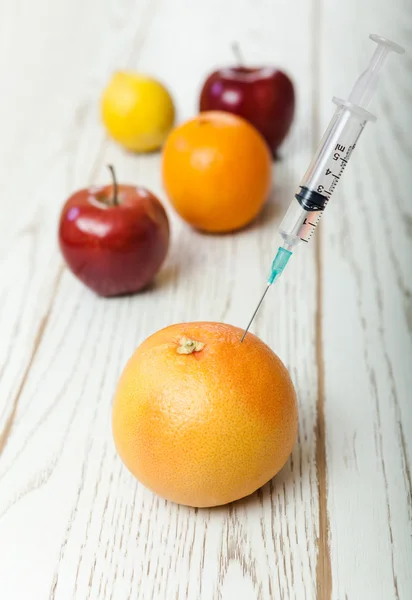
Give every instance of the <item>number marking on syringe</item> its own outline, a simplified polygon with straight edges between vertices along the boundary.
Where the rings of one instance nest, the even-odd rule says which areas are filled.
[[[322,184],[317,185],[316,189],[317,193],[322,195],[324,199],[324,204],[321,210],[319,210],[316,218],[312,211],[310,219],[310,222],[307,217],[303,220],[300,239],[307,243],[311,238],[334,191],[338,183],[354,149],[356,144],[346,146],[338,142],[335,147],[335,151],[332,157],[334,161],[338,162],[339,166],[336,170],[329,164],[324,172],[324,177],[328,178],[326,181],[324,178]]]
[[[332,157],[334,161],[340,161],[340,167],[337,174],[333,172],[331,168],[327,167],[324,173],[325,177],[331,177],[332,181],[327,189],[324,185],[319,185],[317,189],[318,192],[325,195],[329,200],[335,189],[347,164],[351,154],[355,146],[349,146],[346,152],[346,158],[343,157],[342,154],[346,150],[346,146],[338,143],[335,147],[336,151]]]
[[[309,242],[310,239],[318,224],[321,217],[324,211],[320,211],[314,223],[307,221],[307,218],[305,218],[303,225],[307,224],[311,226],[312,228],[306,238],[301,237],[300,239],[305,242]]]

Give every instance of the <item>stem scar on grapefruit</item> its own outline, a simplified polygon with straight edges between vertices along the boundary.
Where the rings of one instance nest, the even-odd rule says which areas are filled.
[[[164,498],[180,504],[196,507],[209,507],[226,504],[251,494],[272,478],[285,464],[296,442],[298,423],[296,394],[287,369],[274,352],[255,335],[248,333],[244,341],[240,342],[242,330],[230,325],[212,322],[196,322],[172,325],[148,337],[137,349],[127,363],[120,377],[115,395],[112,414],[113,437],[118,454],[127,468],[143,485]]]

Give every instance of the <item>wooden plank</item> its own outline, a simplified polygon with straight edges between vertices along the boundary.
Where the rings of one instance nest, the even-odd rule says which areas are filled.
[[[49,4],[45,1],[25,7],[26,20],[18,38],[38,49],[30,56],[22,52],[19,40],[7,33],[8,55],[16,70],[27,69],[33,101],[32,113],[24,106],[21,85],[3,65],[14,85],[0,115],[8,130],[9,153],[2,163],[22,181],[26,210],[15,216],[16,192],[10,184],[8,212],[13,218],[13,229],[3,220],[1,229],[12,238],[27,226],[35,242],[16,236],[1,290],[14,295],[3,301],[1,356],[6,363],[1,382],[3,407],[2,431],[7,433],[0,465],[0,587],[7,598],[207,598],[312,598],[315,590],[318,509],[315,458],[316,383],[314,248],[296,256],[287,276],[271,294],[253,329],[280,354],[292,373],[300,400],[300,434],[291,460],[280,475],[256,495],[230,507],[197,511],[165,502],[138,485],[126,471],[114,451],[110,429],[110,405],[117,378],[131,351],[152,331],[179,320],[214,319],[243,325],[256,301],[276,246],[275,228],[310,158],[312,137],[311,104],[311,53],[301,49],[311,47],[311,7],[304,2],[280,9],[268,1],[260,2],[258,12],[251,0],[231,5],[218,2],[113,4],[104,8],[93,1]],[[96,112],[98,96],[110,70],[122,64],[156,73],[174,90],[180,119],[188,117],[196,111],[195,99],[203,76],[213,67],[232,61],[229,44],[237,38],[248,61],[275,62],[289,70],[298,84],[298,116],[281,164],[275,165],[275,198],[256,225],[237,235],[217,238],[196,235],[172,214],[173,244],[168,261],[152,290],[137,297],[110,301],[97,299],[61,268],[54,237],[58,212],[64,197],[79,186],[105,178],[104,163],[115,162],[120,178],[145,184],[162,197],[158,157],[132,158],[104,140]],[[9,32],[21,27],[20,2],[9,4],[4,28]],[[15,142],[8,117],[14,105],[24,116]],[[24,135],[29,139],[25,149],[33,160],[16,163]],[[39,192],[34,205],[29,200],[31,185]],[[299,44],[289,43],[292,29]],[[14,285],[15,273],[21,274],[21,281]],[[35,296],[34,308],[25,300]]]
[[[411,499],[411,447],[407,432],[412,431],[412,414],[410,409],[411,365],[411,214],[409,197],[411,148],[404,126],[411,115],[411,57],[392,55],[388,60],[371,111],[379,117],[377,123],[367,125],[323,221],[321,264],[323,287],[323,314],[322,325],[325,383],[325,410],[327,445],[328,500],[333,587],[332,598],[402,599],[410,597],[412,588],[411,570],[412,550],[410,531]],[[370,32],[384,35],[409,48],[411,13],[401,1],[368,3],[348,2],[343,6],[325,1],[321,28],[322,82],[320,92],[323,125],[333,112],[332,95],[347,96],[356,78],[366,66],[376,44],[367,38]]]

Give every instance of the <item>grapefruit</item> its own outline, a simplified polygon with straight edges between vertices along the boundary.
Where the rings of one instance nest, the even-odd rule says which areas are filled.
[[[172,325],[153,334],[138,347],[126,365],[118,383],[113,406],[112,423],[115,446],[124,464],[142,484],[159,495],[174,502],[195,507],[207,507],[225,504],[249,495],[268,481],[283,467],[291,452],[297,436],[298,417],[295,391],[286,367],[272,350],[257,337],[249,333],[241,344],[242,330],[233,326],[210,321]]]

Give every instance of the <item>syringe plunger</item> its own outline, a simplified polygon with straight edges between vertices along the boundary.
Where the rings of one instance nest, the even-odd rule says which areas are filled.
[[[386,38],[372,33],[369,37],[378,44],[366,70],[361,74],[355,83],[351,92],[348,98],[348,102],[366,110],[375,91],[376,90],[381,70],[385,62],[387,57],[391,51],[401,54],[404,52],[404,48]]]

